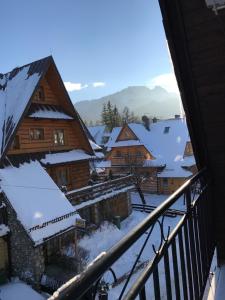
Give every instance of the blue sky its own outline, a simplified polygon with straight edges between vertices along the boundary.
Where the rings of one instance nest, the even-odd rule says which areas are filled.
[[[52,54],[63,79],[70,91],[70,95],[73,101],[97,98],[120,90],[131,85],[162,85],[172,91],[176,88],[173,81],[172,68],[168,55],[168,51],[159,8],[157,0],[35,0],[9,0],[1,2],[0,20],[3,25],[1,31],[1,43],[0,72],[4,73],[16,67]]]

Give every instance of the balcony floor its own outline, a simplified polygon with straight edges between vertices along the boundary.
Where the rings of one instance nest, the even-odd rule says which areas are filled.
[[[205,294],[203,300],[221,300],[225,299],[225,265],[224,265],[220,267],[216,267],[214,272],[211,272],[208,280],[206,289]]]

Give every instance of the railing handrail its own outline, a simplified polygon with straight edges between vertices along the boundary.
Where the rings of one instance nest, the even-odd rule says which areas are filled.
[[[128,175],[123,177],[111,180],[101,183],[100,183],[93,185],[88,186],[78,189],[73,190],[66,193],[66,196],[70,196],[82,193],[86,193],[88,191],[107,186],[110,186],[115,184],[119,182],[123,182],[127,180],[128,179],[133,177],[133,175]]]
[[[115,245],[111,248],[98,259],[92,263],[89,267],[80,274],[71,279],[68,283],[59,288],[54,295],[48,299],[51,300],[55,299],[60,300],[72,299],[74,297],[78,299],[85,294],[94,283],[100,278],[103,273],[107,271],[110,266],[129,249],[150,226],[154,224],[159,217],[171,206],[179,199],[181,195],[185,193],[188,188],[194,183],[206,172],[206,168],[204,168],[191,178],[184,183],[181,187],[170,196],[161,204],[148,216],[130,232],[124,237]]]

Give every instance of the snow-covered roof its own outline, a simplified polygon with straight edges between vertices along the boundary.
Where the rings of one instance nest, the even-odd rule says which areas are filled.
[[[41,163],[46,164],[57,164],[71,162],[73,161],[88,160],[95,157],[88,154],[83,150],[79,149],[75,149],[77,150],[72,150],[64,152],[58,153],[53,153],[47,154],[46,153],[45,158],[41,159]]]
[[[68,229],[75,225],[75,220],[80,218],[71,204],[37,160],[29,163],[25,163],[17,168],[10,166],[0,170],[0,186],[14,209],[19,220],[36,245],[42,243],[43,240]]]
[[[102,141],[103,137],[105,134],[106,126],[104,125],[99,125],[95,126],[89,126],[88,129],[90,132],[92,136],[97,144],[102,145]]]
[[[183,157],[186,145],[186,144],[190,139],[186,121],[184,118],[172,119],[159,121],[150,125],[150,132],[145,128],[143,124],[138,124],[134,123],[128,124],[129,128],[130,128],[139,140],[135,140],[117,141],[121,128],[115,128],[115,131],[112,131],[111,136],[107,145],[109,148],[116,147],[128,146],[137,145],[142,145],[152,154],[155,159],[151,162],[147,160],[144,163],[145,166],[161,166],[166,165],[166,169],[170,170],[174,170],[174,175],[178,174],[184,174],[183,166],[187,159]],[[196,160],[192,156],[192,165],[194,165]]]
[[[105,161],[104,159],[103,161],[97,162],[95,163],[95,167],[98,168],[110,168],[111,166],[111,160],[107,160]]]
[[[57,119],[61,119],[65,120],[65,119],[69,120],[73,119],[72,117],[68,115],[64,112],[56,110],[51,109],[47,108],[49,107],[43,106],[37,110],[28,115],[30,116],[28,117],[42,119],[42,118]]]
[[[89,138],[89,142],[91,146],[94,151],[96,150],[100,150],[103,148],[101,147],[96,143],[95,143],[90,139]]]
[[[143,164],[143,167],[161,167],[165,166],[165,163],[162,159],[158,158],[156,159],[146,159]]]
[[[193,155],[189,156],[185,156],[181,162],[181,163],[183,167],[190,167],[196,164],[196,163],[195,159]]]
[[[114,144],[122,128],[123,127],[117,127],[113,128],[113,129],[111,133],[108,141],[106,145],[105,146],[107,147],[107,151],[110,151],[110,149]]]
[[[40,79],[45,72],[47,67],[49,66],[49,57],[43,59],[24,66],[19,68],[17,68],[10,72],[5,74],[0,74],[0,159],[10,139],[13,134],[20,119],[27,106],[30,99]]]
[[[178,167],[178,166],[174,169],[169,169],[165,168],[162,172],[158,174],[158,177],[165,178],[187,178],[193,175],[190,171],[186,170],[181,167]]]

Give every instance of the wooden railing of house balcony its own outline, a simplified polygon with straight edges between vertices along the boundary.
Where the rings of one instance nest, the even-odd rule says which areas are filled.
[[[65,285],[60,288],[50,299],[60,300],[73,299],[108,299],[109,287],[102,279],[105,273],[113,269],[114,263],[124,255],[140,237],[144,238],[144,242],[137,257],[134,262],[130,272],[120,284],[120,295],[115,299],[139,299],[143,300],[148,299],[162,299],[162,293],[167,296],[167,299],[202,299],[208,276],[215,247],[212,207],[211,189],[207,171],[203,170],[186,182],[179,189],[147,216],[143,221],[107,252],[103,254],[78,276],[73,278]],[[183,216],[177,217],[177,223],[172,230],[165,228],[163,214],[183,196],[185,199],[185,211]],[[154,250],[153,254],[139,272],[139,276],[134,280],[132,276],[137,268],[139,262],[145,248]],[[160,230],[159,237],[161,241],[157,247],[151,239],[153,230],[158,225]],[[116,285],[117,278],[115,273],[113,277]]]
[[[134,187],[133,182],[132,183],[133,176],[132,175],[128,175],[128,176],[123,177],[112,180],[107,181],[102,183],[89,186],[79,189],[74,190],[66,193],[67,198],[68,198],[73,205],[75,205],[91,200],[97,199],[98,197],[105,196],[109,195],[110,193],[122,191],[130,188],[130,189]]]

